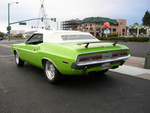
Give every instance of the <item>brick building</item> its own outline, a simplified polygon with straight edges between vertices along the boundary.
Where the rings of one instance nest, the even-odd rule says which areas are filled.
[[[95,36],[103,36],[104,34],[104,30],[106,30],[105,26],[104,28],[104,23],[107,22],[111,23],[110,24],[109,31],[110,29],[110,34],[118,34],[118,36],[126,36],[126,20],[122,19],[113,19],[101,17],[91,17],[83,19],[80,23],[80,25],[78,25],[77,29],[81,31],[88,32]]]

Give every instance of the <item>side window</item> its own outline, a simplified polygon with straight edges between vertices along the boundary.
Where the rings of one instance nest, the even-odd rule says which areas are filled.
[[[38,44],[43,42],[43,35],[41,34],[34,34],[28,41],[29,44]]]

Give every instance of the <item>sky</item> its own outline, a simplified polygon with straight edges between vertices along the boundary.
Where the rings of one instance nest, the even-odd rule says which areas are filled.
[[[43,1],[44,1],[44,8],[48,18],[56,18],[57,21],[60,29],[60,22],[77,18],[81,20],[87,17],[105,17],[113,19],[126,19],[127,23],[127,26],[132,25],[137,22],[137,23],[142,24],[142,19],[144,15],[147,10],[150,11],[150,0],[6,0],[0,0],[0,31],[5,33],[7,32],[6,28],[8,25],[8,3],[12,3],[10,7],[10,22],[22,21],[23,20],[41,17],[40,15],[41,9],[40,11],[41,3]],[[15,24],[11,25],[13,31],[14,30],[20,30],[31,31],[36,29],[31,29],[31,26],[35,26],[37,25],[37,21],[29,21],[26,26]],[[57,28],[57,23],[52,21],[49,21],[52,30]],[[43,23],[40,22],[39,26],[43,26]],[[11,2],[13,2],[20,2],[17,4]]]

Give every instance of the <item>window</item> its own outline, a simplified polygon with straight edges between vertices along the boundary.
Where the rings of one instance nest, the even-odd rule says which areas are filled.
[[[121,30],[124,32],[125,32],[125,29]]]
[[[113,32],[116,32],[116,28],[113,28]]]
[[[90,27],[90,31],[93,31],[93,27]]]
[[[86,27],[85,30],[88,31],[88,27]]]
[[[90,35],[91,33],[94,37],[94,32],[90,32]]]
[[[93,36],[89,35],[63,35],[61,36],[64,41],[73,40],[82,40],[95,39]]]
[[[43,42],[43,35],[41,34],[36,34],[32,35],[30,39],[27,40],[27,43],[30,44],[38,44]]]

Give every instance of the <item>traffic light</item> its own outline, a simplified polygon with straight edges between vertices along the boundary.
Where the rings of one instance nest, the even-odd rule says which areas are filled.
[[[56,18],[54,18],[54,22],[56,22]]]
[[[42,23],[44,19],[44,18],[42,16],[41,21]]]
[[[11,26],[8,26],[7,29],[7,31],[10,31],[11,30]]]

